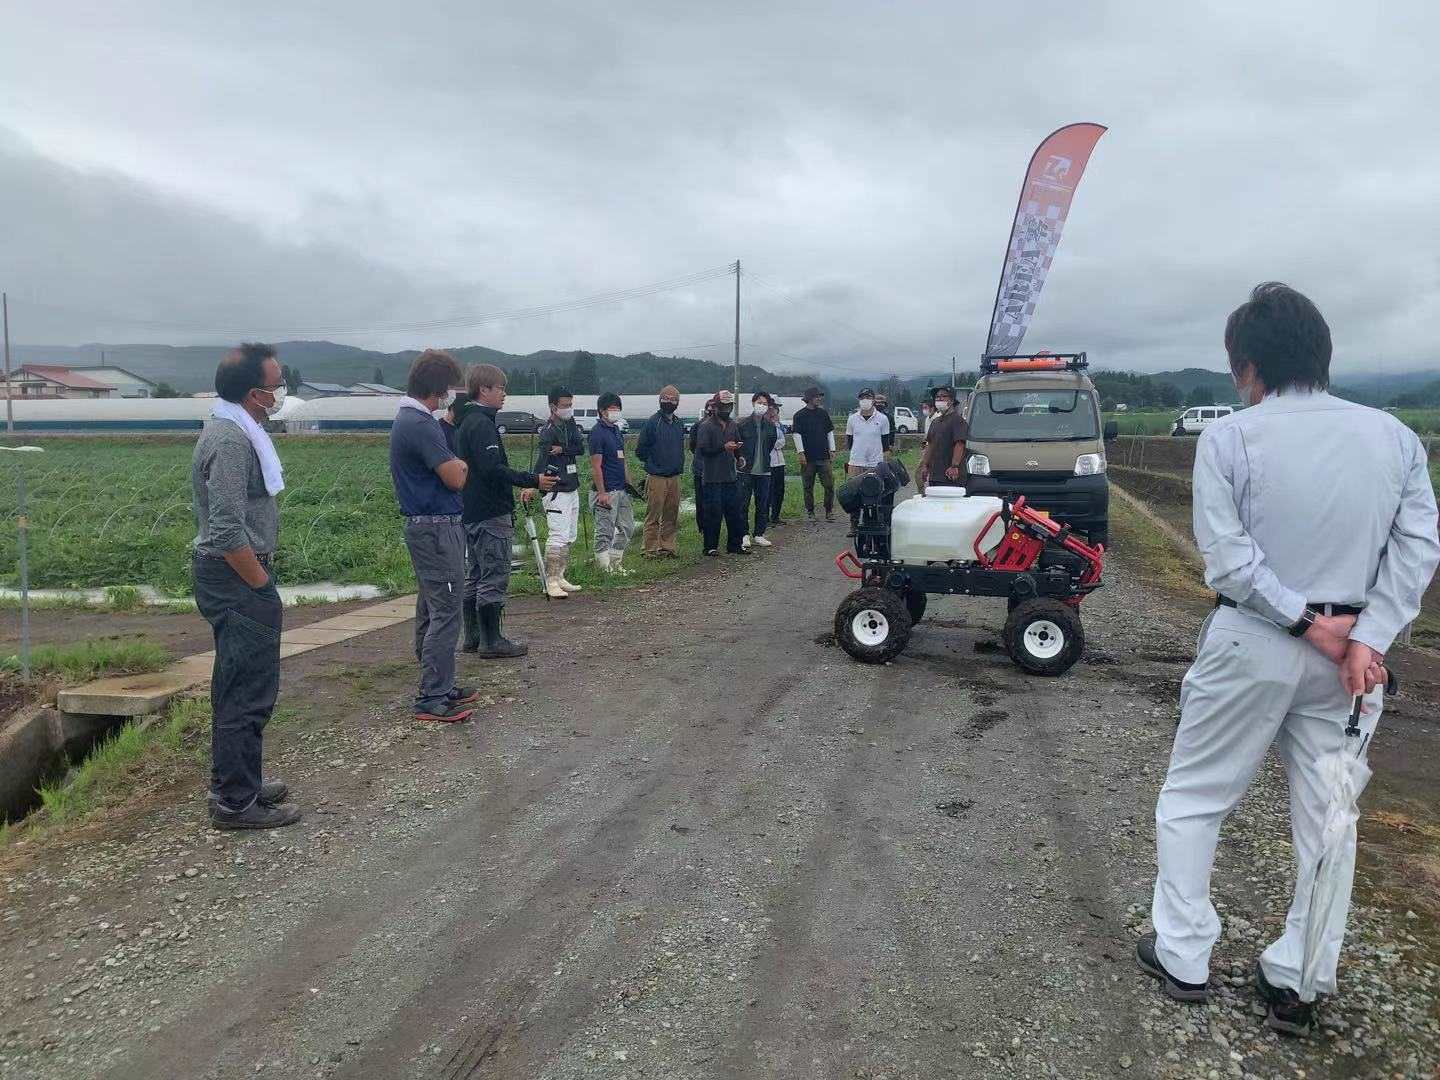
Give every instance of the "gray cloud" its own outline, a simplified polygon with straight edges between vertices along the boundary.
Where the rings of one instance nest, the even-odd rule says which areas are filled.
[[[1440,84],[1427,52],[1440,20],[1430,5],[1276,4],[1190,5],[952,5],[635,3],[618,7],[428,3],[404,9],[361,0],[280,8],[153,1],[65,14],[63,5],[22,0],[0,48],[0,108],[21,139],[0,144],[0,195],[23,224],[0,248],[0,281],[21,298],[38,295],[72,312],[25,312],[24,340],[206,340],[194,327],[361,329],[544,304],[688,273],[736,258],[779,288],[745,288],[746,358],[777,367],[925,371],[979,353],[1023,167],[1040,136],[1071,119],[1109,124],[1079,193],[1028,344],[1088,349],[1106,365],[1142,370],[1218,363],[1222,319],[1257,279],[1282,278],[1311,293],[1335,326],[1338,370],[1415,368],[1440,358],[1430,336],[1440,314],[1440,149],[1430,137]],[[451,331],[333,336],[382,349],[477,342],[513,351],[583,346],[620,352],[724,342],[731,332],[731,286],[721,280],[620,305]],[[103,316],[137,311],[162,323],[147,335]]]

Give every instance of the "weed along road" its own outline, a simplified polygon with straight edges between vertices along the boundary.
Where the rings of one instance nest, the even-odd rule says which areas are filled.
[[[845,529],[786,527],[762,556],[716,560],[672,582],[561,603],[518,602],[512,625],[532,646],[525,661],[462,668],[496,700],[484,720],[451,729],[418,729],[407,714],[413,679],[408,623],[286,662],[279,721],[266,741],[270,768],[290,782],[308,817],[294,829],[259,835],[212,833],[204,820],[202,761],[151,781],[115,814],[74,834],[5,851],[0,940],[0,1075],[7,1077],[797,1077],[1430,1076],[1438,1062],[1435,908],[1389,859],[1386,836],[1362,824],[1362,874],[1341,976],[1344,995],[1315,1041],[1288,1044],[1262,1028],[1247,977],[1283,911],[1291,876],[1284,779],[1274,762],[1226,827],[1214,883],[1226,929],[1214,964],[1220,994],[1199,1009],[1169,1002],[1134,966],[1134,943],[1147,924],[1154,865],[1153,810],[1174,729],[1178,689],[1205,606],[1197,591],[1160,591],[1135,519],[1117,530],[1105,588],[1085,602],[1088,655],[1064,678],[1026,677],[997,647],[1004,604],[936,598],[905,653],[887,667],[855,664],[830,640],[832,614],[849,585],[830,565]],[[1440,759],[1433,700],[1410,699],[1388,733],[1415,758]],[[1434,821],[1434,784],[1401,793]],[[1371,800],[1388,799],[1382,765]]]

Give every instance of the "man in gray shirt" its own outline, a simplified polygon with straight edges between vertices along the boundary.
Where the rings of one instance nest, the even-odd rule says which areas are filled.
[[[262,733],[273,711],[279,687],[282,604],[271,571],[279,533],[275,494],[283,488],[281,466],[262,422],[284,402],[285,385],[272,346],[246,343],[227,356],[217,368],[215,385],[219,400],[196,446],[192,462],[193,503],[198,532],[194,542],[193,574],[197,607],[214,629],[215,659],[212,680],[212,772],[209,817],[217,829],[261,829],[288,825],[300,820],[300,810],[283,804],[289,792],[282,782],[261,780]]]
[[[1366,694],[1362,735],[1374,733],[1382,704],[1385,652],[1419,612],[1422,596],[1440,560],[1436,505],[1423,445],[1397,418],[1328,395],[1331,332],[1311,301],[1286,286],[1267,282],[1226,323],[1225,346],[1241,398],[1252,407],[1217,422],[1200,437],[1193,473],[1194,532],[1205,562],[1206,582],[1219,593],[1180,693],[1181,719],[1156,813],[1158,874],[1151,911],[1155,932],[1140,939],[1138,962],[1177,1001],[1206,1000],[1209,960],[1221,926],[1208,894],[1220,824],[1245,794],[1273,742],[1288,771],[1297,880],[1314,881],[1330,788],[1324,766],[1341,751],[1354,695]],[[1254,975],[1271,1029],[1301,1035],[1314,1026],[1314,995],[1299,996],[1308,935],[1321,943],[1313,952],[1317,993],[1332,993],[1348,908],[1348,884],[1324,925],[1310,926],[1309,889],[1298,887],[1281,935],[1259,957]]]

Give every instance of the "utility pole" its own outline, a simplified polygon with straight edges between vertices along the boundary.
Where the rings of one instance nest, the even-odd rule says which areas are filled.
[[[7,434],[13,434],[14,430],[13,417],[13,383],[11,377],[11,364],[8,319],[8,294],[0,292],[0,307],[3,311],[4,364],[6,387],[6,426]]]
[[[735,298],[735,326],[734,349],[734,384],[733,391],[735,398],[734,412],[738,416],[740,391],[740,283],[741,267],[740,260],[736,259],[735,268],[736,281]]]
[[[952,391],[956,389],[957,384],[956,367],[956,358],[953,354],[951,363],[952,371],[951,387]]]

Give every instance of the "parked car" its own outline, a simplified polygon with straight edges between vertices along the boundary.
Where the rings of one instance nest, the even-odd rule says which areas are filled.
[[[528,434],[537,432],[543,422],[531,413],[522,411],[499,411],[496,416],[497,428],[501,434]]]
[[[919,424],[914,412],[909,407],[897,406],[893,410],[896,433],[912,433],[918,430]]]
[[[1232,414],[1234,410],[1232,406],[1217,405],[1213,406],[1194,407],[1177,417],[1171,433],[1173,436],[1198,435],[1207,427],[1224,417]]]

